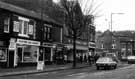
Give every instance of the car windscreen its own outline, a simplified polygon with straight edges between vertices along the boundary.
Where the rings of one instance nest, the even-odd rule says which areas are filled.
[[[110,58],[100,58],[96,61],[99,62],[111,62],[114,61]]]

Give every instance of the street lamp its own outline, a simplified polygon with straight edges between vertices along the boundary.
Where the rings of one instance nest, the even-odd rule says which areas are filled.
[[[113,22],[112,24],[113,16],[114,15],[116,14],[121,15],[125,13],[111,13],[111,27],[110,28],[112,33],[112,28],[113,24],[112,26]],[[112,52],[112,40],[113,42],[112,34],[111,36],[111,54]]]

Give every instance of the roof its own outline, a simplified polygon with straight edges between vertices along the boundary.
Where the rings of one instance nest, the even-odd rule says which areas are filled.
[[[3,2],[0,1],[0,8],[3,9],[13,12],[27,16],[32,17],[37,19],[41,19],[39,20],[43,19],[45,21],[54,23],[61,26],[63,25],[59,23],[52,19],[47,16],[48,15],[43,14],[43,18],[41,18],[41,13],[36,13],[36,12],[25,9],[11,4]]]

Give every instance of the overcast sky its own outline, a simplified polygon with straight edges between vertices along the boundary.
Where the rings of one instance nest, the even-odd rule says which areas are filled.
[[[103,16],[100,17],[95,20],[96,28],[96,30],[99,30],[104,31],[108,29],[109,29],[109,23],[111,19],[111,13],[125,13],[123,14],[114,14],[112,17],[113,22],[112,23],[112,27],[113,25],[112,29],[116,31],[123,30],[135,30],[135,0],[102,0],[103,4],[101,6],[102,11],[103,15]]]
[[[103,15],[95,19],[96,30],[104,31],[108,29],[109,29],[110,22],[111,18],[111,13],[125,13],[123,14],[114,14],[112,18],[112,30],[118,31],[123,30],[135,30],[135,0],[95,0],[93,1],[97,4],[100,4],[101,2],[101,6],[100,6],[97,11],[101,11],[99,13],[99,15]],[[84,0],[84,4],[85,2],[86,1],[88,0]],[[91,2],[91,0],[88,1]]]

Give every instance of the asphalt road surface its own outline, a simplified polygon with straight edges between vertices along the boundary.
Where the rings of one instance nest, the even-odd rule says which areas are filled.
[[[96,73],[101,73],[99,74],[106,72],[110,72],[120,70],[118,69],[126,67],[123,65],[119,65],[121,66],[117,67],[117,69],[113,70],[96,70],[96,67],[95,66],[83,68],[77,69],[62,70],[61,71],[47,72],[42,73],[30,74],[18,75],[14,76],[0,77],[0,79],[81,79],[82,75],[83,77],[86,76]],[[79,76],[81,78],[78,78]],[[75,78],[76,76],[77,78]],[[85,79],[84,77],[83,79]],[[88,79],[87,77],[86,79]]]

